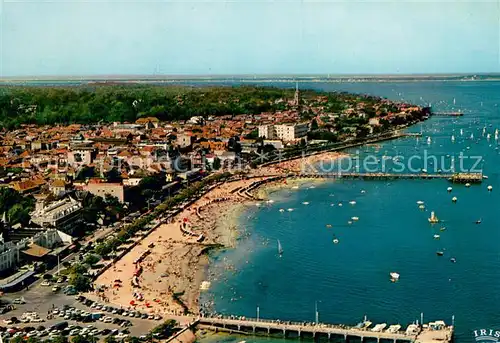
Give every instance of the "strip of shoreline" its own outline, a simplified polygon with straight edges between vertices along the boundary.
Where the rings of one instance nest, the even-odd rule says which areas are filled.
[[[308,180],[291,180],[284,182],[280,176],[299,171],[304,163],[310,165],[323,160],[334,160],[348,155],[336,152],[326,152],[298,160],[288,161],[254,170],[250,178],[221,184],[197,200],[167,223],[160,226],[110,268],[97,278],[96,282],[104,291],[89,295],[123,308],[154,314],[160,314],[164,316],[178,316],[188,313],[199,314],[198,300],[200,293],[200,286],[204,284],[209,263],[208,250],[235,248],[239,231],[238,226],[239,218],[246,208],[268,197],[269,192],[274,192],[285,187],[289,188]],[[147,251],[149,253],[140,264],[133,263]],[[257,182],[257,187],[251,190]],[[316,182],[323,182],[312,178]]]

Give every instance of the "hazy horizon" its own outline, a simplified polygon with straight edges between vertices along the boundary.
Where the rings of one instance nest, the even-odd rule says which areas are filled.
[[[12,80],[27,81],[42,81],[47,80],[56,81],[75,80],[73,81],[112,80],[121,80],[126,81],[143,80],[165,80],[188,79],[225,79],[229,80],[233,78],[248,79],[278,78],[279,79],[296,79],[323,78],[327,79],[354,78],[426,78],[433,78],[437,77],[446,78],[472,78],[473,76],[478,78],[491,77],[500,77],[500,73],[496,72],[486,73],[423,73],[401,74],[343,74],[339,73],[303,74],[231,74],[191,75],[187,74],[157,75],[140,74],[104,75],[64,75],[30,76],[22,76],[0,77],[0,81],[8,81]]]
[[[228,75],[351,75],[474,74],[500,71],[499,2],[425,1],[418,2],[402,1],[392,2],[369,0],[358,2],[339,0],[321,2],[304,0],[275,1],[267,0],[248,1],[244,0],[187,2],[172,0],[136,0],[128,1],[106,0],[84,1],[79,0],[41,1],[8,0],[0,3],[0,78],[66,78],[70,76],[101,77],[137,75],[151,77],[155,75],[181,76]]]

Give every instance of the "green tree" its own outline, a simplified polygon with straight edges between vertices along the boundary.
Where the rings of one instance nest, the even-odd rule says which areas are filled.
[[[311,122],[311,130],[317,130],[319,127],[317,122],[316,119],[313,119]]]
[[[94,254],[90,254],[86,256],[83,262],[88,265],[92,266],[96,264],[100,261],[100,257]]]
[[[54,343],[68,343],[68,338],[64,336],[59,336],[61,335],[57,336],[51,339],[51,342]]]
[[[90,278],[86,276],[78,274],[71,274],[69,280],[69,284],[74,286],[77,291],[79,291],[83,292],[87,291],[91,288],[91,284],[92,282]]]
[[[90,342],[87,338],[80,335],[79,335],[72,337],[71,340],[72,343],[90,343]]]
[[[215,157],[212,164],[212,168],[215,170],[219,170],[221,167],[221,160],[217,157]]]
[[[117,340],[113,337],[115,336],[107,336],[104,340],[105,343],[117,343]]]
[[[156,327],[151,330],[151,334],[156,334],[161,336],[159,337],[170,337],[174,332],[175,327],[177,326],[177,322],[174,320],[168,320]]]

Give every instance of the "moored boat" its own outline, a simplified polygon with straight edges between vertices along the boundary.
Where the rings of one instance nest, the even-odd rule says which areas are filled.
[[[429,223],[438,223],[439,221],[438,217],[436,216],[434,210],[433,212],[432,210],[431,215],[428,219]]]

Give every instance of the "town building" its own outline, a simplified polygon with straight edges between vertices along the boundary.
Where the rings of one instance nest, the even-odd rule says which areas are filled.
[[[261,137],[268,139],[275,139],[276,137],[276,133],[274,127],[274,125],[260,125],[258,128],[258,136]]]
[[[104,198],[108,195],[113,196],[117,198],[119,202],[123,203],[125,201],[124,186],[122,183],[108,183],[103,180],[99,179],[91,179],[87,184],[83,186],[83,190],[89,192],[94,195]]]
[[[95,148],[91,147],[73,147],[67,154],[67,160],[68,164],[72,166],[85,165],[90,165],[93,161],[96,155]]]
[[[295,123],[293,124],[264,125],[258,127],[259,133],[259,137],[263,137],[271,140],[276,139],[280,139],[284,141],[293,141],[299,138],[306,136],[309,129],[309,123]]]
[[[190,135],[184,134],[183,135],[182,133],[177,135],[177,140],[176,138],[177,145],[181,148],[191,146],[192,142],[192,138]]]
[[[48,254],[52,250],[60,246],[69,247],[73,242],[73,238],[69,235],[56,229],[24,229],[20,230],[13,230],[2,232],[0,236],[0,275],[8,271],[16,269],[31,259],[35,255],[42,257]]]
[[[70,197],[66,197],[66,198],[46,204],[46,199],[40,198],[37,201],[35,210],[31,214],[31,222],[45,228],[51,227],[67,233],[72,233],[79,223],[83,222],[82,211],[82,204],[78,201]]]

